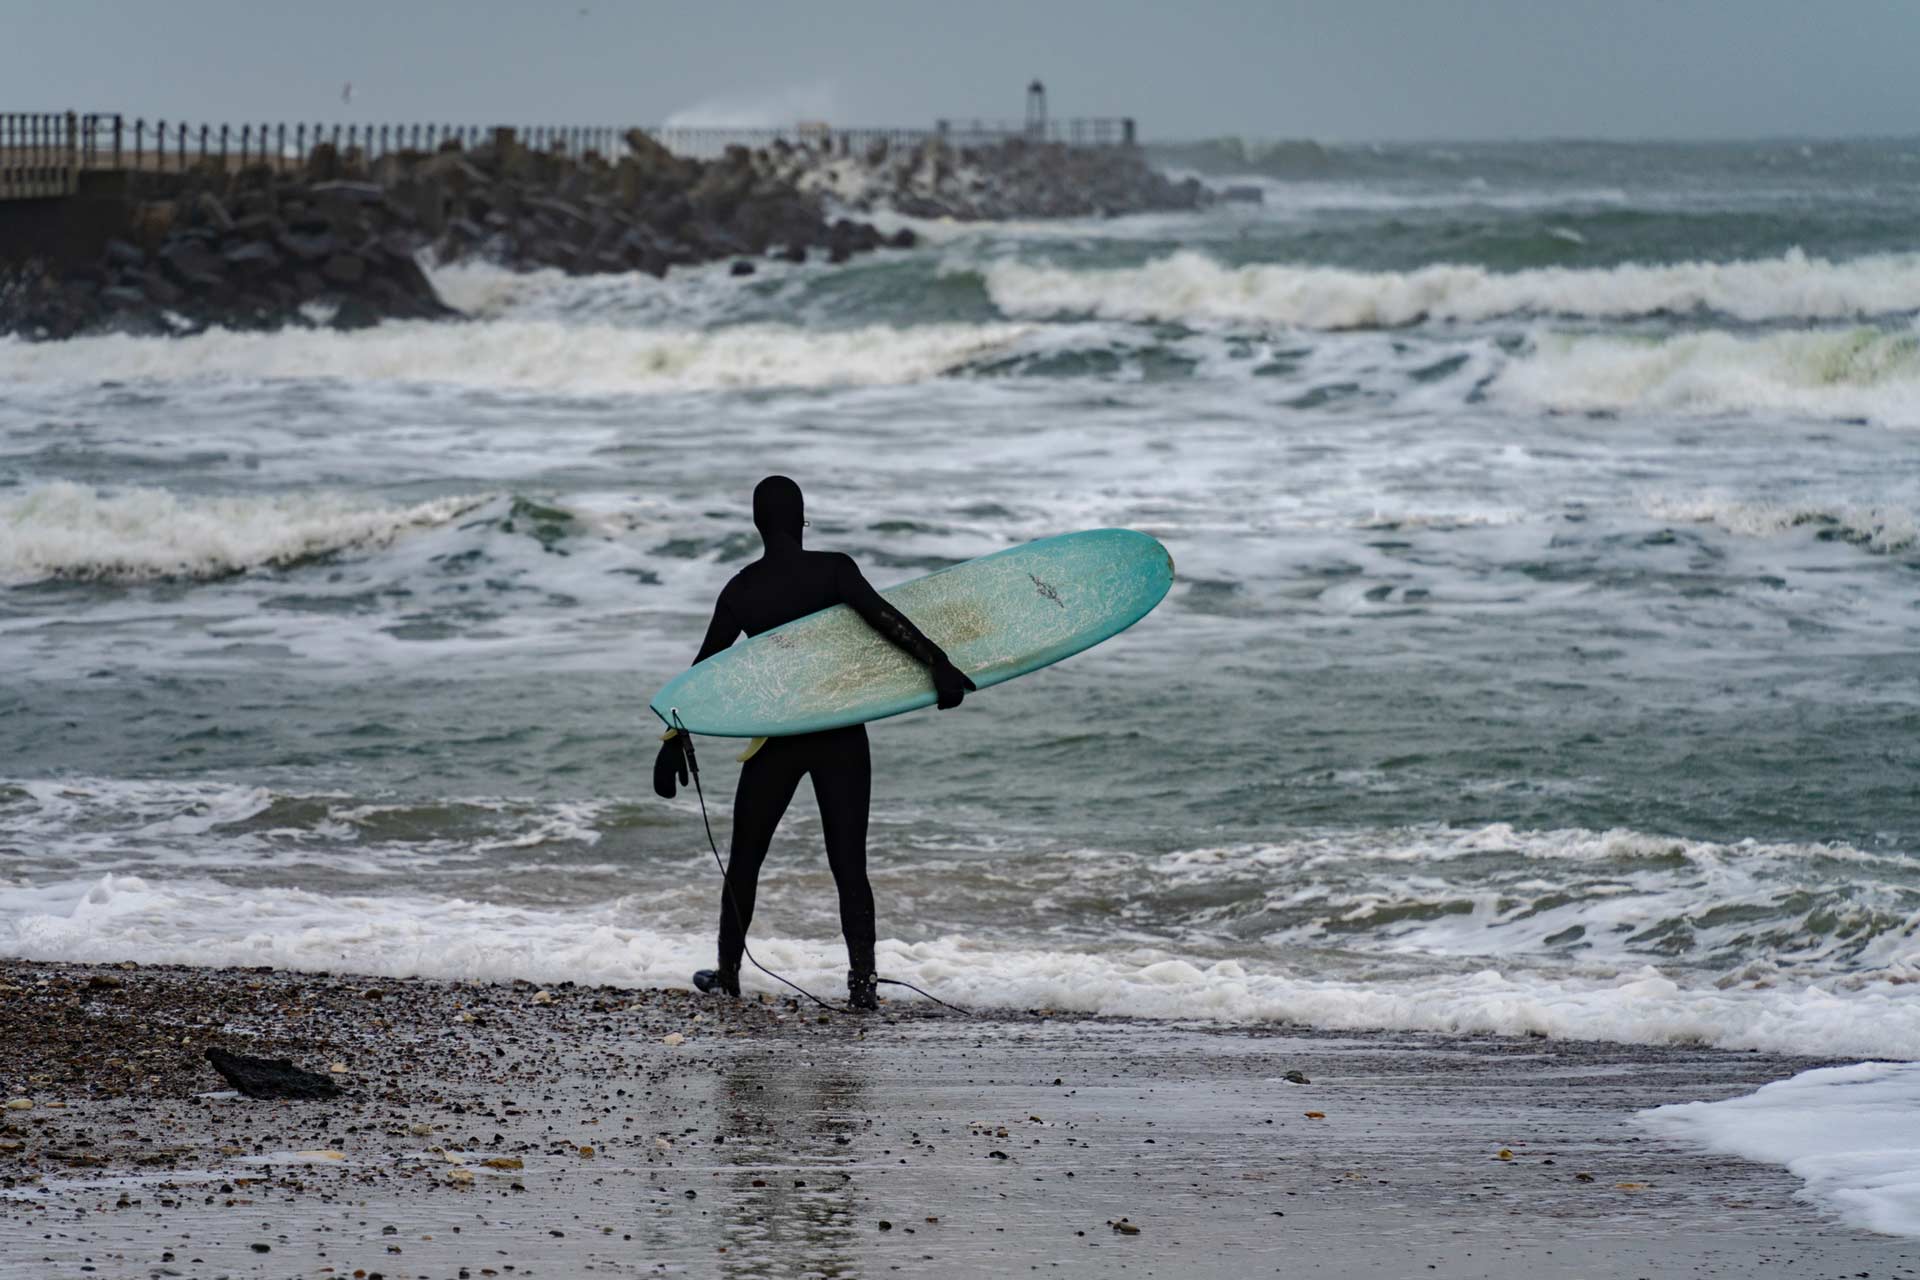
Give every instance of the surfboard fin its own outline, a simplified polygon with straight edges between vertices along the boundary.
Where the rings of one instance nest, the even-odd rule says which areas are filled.
[[[743,763],[749,760],[767,743],[767,737],[757,737],[752,739],[744,751],[737,757],[738,761]]]

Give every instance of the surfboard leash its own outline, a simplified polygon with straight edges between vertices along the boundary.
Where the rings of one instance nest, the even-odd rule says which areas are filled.
[[[785,985],[819,1006],[832,1012],[853,1013],[851,1009],[833,1005],[764,965],[755,958],[746,944],[747,931],[733,897],[725,863],[717,848],[704,798],[693,738],[674,707],[671,711],[672,727],[682,738],[690,776],[694,785],[710,850],[722,877],[724,902],[741,934],[743,955],[759,971]],[[895,985],[904,987],[935,1003],[968,1017],[975,1016],[968,1011],[941,999],[908,982],[875,976],[876,985]]]

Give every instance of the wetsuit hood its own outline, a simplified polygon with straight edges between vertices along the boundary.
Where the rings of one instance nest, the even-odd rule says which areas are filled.
[[[764,479],[756,486],[753,496],[753,520],[770,552],[790,543],[794,547],[801,546],[804,526],[804,505],[801,490],[796,482],[786,476],[774,475]]]

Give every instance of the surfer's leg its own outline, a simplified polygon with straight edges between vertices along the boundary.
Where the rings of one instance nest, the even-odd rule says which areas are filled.
[[[758,875],[775,831],[796,790],[807,761],[786,740],[772,739],[743,766],[737,789],[728,867],[719,925],[718,961],[722,971],[738,971],[745,943],[745,934],[753,915]]]
[[[811,771],[820,812],[828,860],[838,891],[841,920],[852,973],[870,976],[874,970],[875,922],[874,900],[866,869],[866,843],[871,785],[870,751],[864,726],[856,726],[824,736],[812,760]]]

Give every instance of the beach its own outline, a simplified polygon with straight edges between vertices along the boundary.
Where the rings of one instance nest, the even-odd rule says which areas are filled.
[[[9,1276],[433,1276],[1011,1274],[1494,1276],[1900,1275],[1920,1258],[1913,1243],[1852,1230],[1795,1198],[1796,1180],[1772,1166],[1711,1156],[1642,1131],[1633,1113],[1665,1101],[1732,1096],[1820,1063],[1819,1059],[1527,1038],[1332,1033],[994,1011],[970,1018],[891,1004],[877,1017],[826,1014],[782,1000],[712,1001],[680,991],[357,979],[276,971],[9,964],[0,1021],[35,1108],[7,1113],[0,1204],[0,1273]],[[209,1044],[341,1071],[338,1101],[264,1102],[236,1097],[200,1058]]]
[[[1915,1246],[1920,1002],[1915,570],[1920,567],[1920,268],[1910,231],[1920,172],[1905,142],[1359,145],[1261,153],[1259,172],[1206,175],[1261,196],[1135,216],[950,220],[868,209],[885,252],[677,261],[666,275],[418,259],[423,279],[465,318],[0,342],[0,940],[6,1098],[2,1267],[19,1276],[600,1274],[961,1275],[1014,1271],[1399,1276],[1899,1275]],[[967,1020],[904,991],[866,1021],[772,1002],[714,1006],[685,989],[713,961],[718,882],[695,797],[651,794],[652,695],[693,659],[719,591],[759,550],[749,495],[772,472],[805,490],[808,547],[849,553],[877,588],[1075,529],[1135,528],[1164,544],[1177,568],[1166,600],[1121,636],[964,703],[874,723],[869,853],[881,972],[983,1015]],[[751,945],[779,973],[838,1001],[848,966],[816,808],[803,787],[767,858]],[[296,1105],[227,1099],[201,1054],[213,1043],[338,1075],[351,1097]],[[726,851],[738,763],[703,740],[706,815]]]

